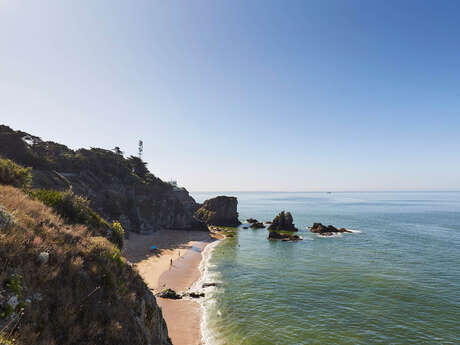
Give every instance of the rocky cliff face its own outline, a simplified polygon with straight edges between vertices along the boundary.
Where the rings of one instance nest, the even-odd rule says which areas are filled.
[[[137,157],[132,157],[125,158],[119,150],[111,151],[97,148],[72,150],[64,145],[48,141],[44,141],[37,137],[21,131],[15,131],[8,127],[0,125],[0,155],[10,159],[22,165],[33,168],[33,188],[41,188],[63,190],[71,187],[76,194],[86,196],[91,202],[91,207],[108,220],[119,220],[127,231],[148,232],[155,231],[161,228],[207,230],[205,224],[194,217],[195,212],[200,207],[184,188],[177,188],[170,185],[153,176],[146,167],[146,163]]]
[[[241,224],[238,218],[237,205],[238,203],[235,197],[219,196],[205,201],[201,208],[196,211],[195,215],[199,220],[204,221],[207,225],[224,226],[237,226]]]

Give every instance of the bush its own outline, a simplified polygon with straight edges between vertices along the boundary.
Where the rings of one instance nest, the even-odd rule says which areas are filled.
[[[0,184],[4,184],[26,189],[30,187],[31,181],[32,181],[31,168],[26,168],[8,159],[0,158]]]
[[[116,245],[119,249],[123,249],[124,233],[125,233],[124,229],[121,224],[117,221],[112,222],[110,241]]]
[[[29,192],[29,194],[33,199],[39,200],[51,208],[68,222],[73,224],[77,223],[84,224],[92,228],[97,228],[101,227],[108,228],[109,226],[107,222],[95,212],[91,209],[89,200],[81,196],[75,195],[71,189],[64,192],[53,190],[39,189]]]

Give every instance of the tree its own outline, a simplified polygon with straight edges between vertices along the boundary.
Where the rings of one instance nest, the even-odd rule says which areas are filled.
[[[128,157],[128,162],[133,172],[138,176],[144,179],[150,174],[150,173],[147,167],[147,163],[143,161],[139,157],[133,156]]]
[[[121,151],[120,147],[116,146],[113,150],[115,154],[120,155],[122,156],[124,153],[125,152]]]
[[[138,155],[139,159],[142,159],[143,149],[143,141],[141,140],[139,140],[138,149]]]

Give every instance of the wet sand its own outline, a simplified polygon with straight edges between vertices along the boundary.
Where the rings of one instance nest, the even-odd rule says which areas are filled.
[[[201,231],[169,230],[162,230],[149,235],[130,234],[130,239],[125,241],[123,254],[136,268],[152,291],[156,293],[166,288],[171,288],[178,292],[186,292],[200,277],[199,267],[202,257],[201,253],[208,244],[217,241],[212,234]],[[157,301],[162,309],[168,328],[169,335],[174,345],[202,345],[200,328],[201,320],[201,310],[198,303],[190,299],[175,300],[165,299],[157,297]],[[156,245],[158,250],[151,252],[149,247]]]

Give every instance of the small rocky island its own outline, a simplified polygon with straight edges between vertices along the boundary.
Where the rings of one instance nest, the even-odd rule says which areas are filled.
[[[323,224],[319,223],[314,223],[310,228],[309,226],[310,232],[318,234],[322,236],[331,236],[340,233],[351,233],[353,232],[344,228],[337,228],[331,225],[325,226]]]
[[[302,240],[302,238],[294,233],[298,231],[293,222],[293,218],[290,212],[283,211],[275,217],[268,228],[269,232],[268,239],[279,239],[285,241],[293,241]]]
[[[268,228],[268,230],[279,230],[295,232],[298,231],[298,230],[293,223],[293,218],[290,212],[287,212],[283,211],[277,215],[273,220]]]
[[[246,220],[249,224],[250,222],[250,227],[253,229],[265,228],[264,224],[253,218],[250,218]]]
[[[237,198],[233,197],[223,196],[219,196],[205,201],[201,207],[195,212],[195,217],[199,220],[203,221],[208,225],[233,227],[237,226],[241,224],[238,218],[237,205],[238,203]]]

